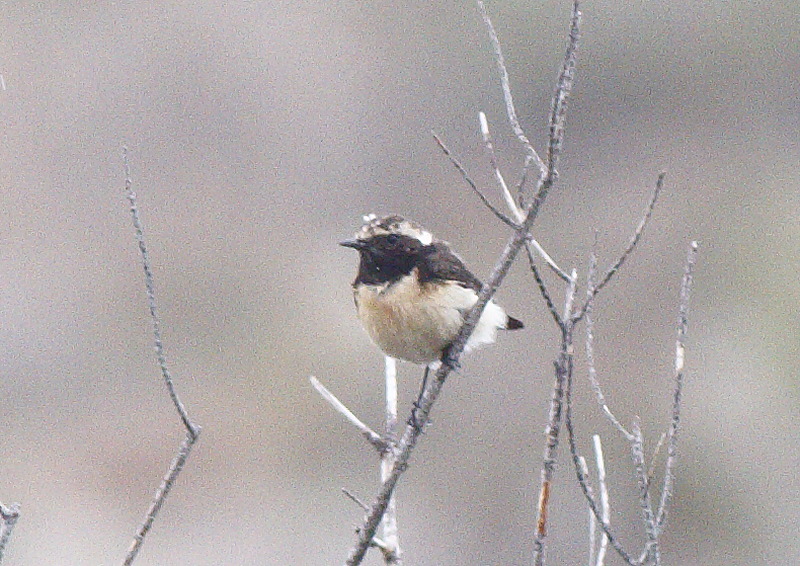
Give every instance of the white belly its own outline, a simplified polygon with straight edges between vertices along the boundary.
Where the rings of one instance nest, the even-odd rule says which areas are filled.
[[[477,299],[476,293],[455,283],[419,285],[415,271],[389,287],[361,285],[355,292],[359,317],[373,342],[387,355],[418,364],[428,364],[439,359],[443,351],[457,335],[463,322],[463,313],[473,306]],[[507,316],[501,307],[490,301],[467,345],[467,350],[495,341],[496,329],[505,327]]]

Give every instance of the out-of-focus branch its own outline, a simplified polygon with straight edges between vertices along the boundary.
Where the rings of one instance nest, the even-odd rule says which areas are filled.
[[[19,503],[11,503],[8,507],[0,503],[0,563],[2,562],[7,544],[8,544],[14,528],[20,516],[20,507]]]
[[[606,472],[601,440],[599,435],[593,435],[593,443],[598,473],[598,481],[602,514],[602,519],[606,524],[610,524],[610,503],[608,490],[606,480]],[[608,542],[608,538],[604,533],[601,537],[600,545],[597,556],[596,566],[603,566],[607,549]]]

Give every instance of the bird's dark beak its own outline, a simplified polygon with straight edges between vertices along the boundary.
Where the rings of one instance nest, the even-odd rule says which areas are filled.
[[[352,248],[360,251],[361,250],[365,249],[366,245],[362,240],[356,239],[349,239],[351,240],[346,240],[339,243],[339,245]]]

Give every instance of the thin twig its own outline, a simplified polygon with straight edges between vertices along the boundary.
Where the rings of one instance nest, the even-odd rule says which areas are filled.
[[[589,557],[588,562],[589,566],[595,566],[596,558],[595,559],[596,549],[597,521],[590,509],[588,512],[589,526]],[[580,463],[583,474],[588,477],[589,471],[585,458],[581,457],[580,459]]]
[[[347,489],[343,487],[341,490],[345,496],[346,496],[354,502],[365,511],[369,511],[369,505],[364,502],[357,496]]]
[[[564,323],[556,308],[543,279],[536,266],[534,258],[530,247],[526,245],[526,250],[530,268],[538,287],[551,315],[558,326],[563,329]]]
[[[15,526],[20,516],[20,503],[11,503],[8,507],[0,503],[0,563],[2,562],[4,555],[5,549],[9,541]]]
[[[385,452],[388,448],[388,444],[380,435],[376,433],[357,417],[331,392],[317,379],[311,375],[310,379],[311,383],[318,392],[335,410],[341,414],[362,433],[366,440],[376,448],[381,453]]]
[[[600,497],[600,504],[602,512],[602,518],[605,523],[610,525],[610,506],[609,495],[606,480],[606,472],[601,440],[599,435],[593,435],[593,445],[598,475],[598,482]],[[590,566],[603,566],[607,549],[608,542],[608,538],[604,533],[601,537],[600,546],[597,553],[596,562],[592,563],[590,561]]]
[[[643,235],[645,227],[652,215],[655,206],[664,185],[664,181],[666,173],[662,172],[658,177],[657,182],[650,201],[647,208],[627,246],[618,259],[606,272],[595,287],[582,308],[576,316],[577,320],[581,318],[585,315],[590,299],[594,297],[603,287],[605,287],[622,266],[634,249]]]
[[[151,526],[182,469],[201,431],[201,427],[192,422],[178,395],[170,372],[167,365],[161,332],[161,324],[157,308],[154,281],[142,224],[139,216],[136,195],[133,190],[127,148],[123,146],[123,157],[125,176],[125,190],[129,201],[132,218],[145,276],[145,285],[153,328],[156,354],[164,382],[174,406],[186,430],[186,434],[170,467],[157,491],[141,525],[136,534],[123,563],[124,566],[129,566],[135,559]]]
[[[546,178],[543,184],[550,185],[555,181],[558,175],[556,168],[563,143],[568,99],[574,82],[577,47],[579,42],[581,13],[579,7],[579,0],[574,0],[572,14],[568,44],[558,81],[556,92],[552,102],[549,126],[550,132],[550,140],[547,153],[547,168]]]
[[[572,369],[570,365],[566,378],[565,395],[565,412],[564,419],[567,430],[570,451],[579,484],[590,509],[612,546],[629,566],[638,566],[633,558],[624,548],[612,531],[608,522],[604,519],[600,506],[593,496],[589,481],[580,464],[581,457],[578,451],[572,417]],[[573,322],[567,322],[567,328],[571,328]]]
[[[632,429],[633,440],[630,444],[631,454],[635,469],[639,490],[640,505],[647,535],[646,556],[651,559],[652,566],[660,566],[660,553],[658,537],[659,533],[648,487],[647,475],[643,439],[638,418],[634,418]]]
[[[672,418],[668,434],[668,449],[664,475],[664,480],[656,521],[658,528],[662,530],[666,517],[667,507],[672,496],[673,476],[673,470],[677,456],[677,435],[679,427],[684,376],[685,342],[688,326],[688,309],[694,270],[697,258],[698,243],[693,240],[690,244],[681,288],[674,369],[675,386],[672,411]]]
[[[540,172],[540,178],[544,178],[546,171],[545,165],[531,144],[519,123],[510,87],[510,83],[504,60],[500,43],[491,20],[482,1],[477,0],[477,4],[484,22],[486,26],[493,49],[500,76],[501,84],[509,122],[514,133],[523,145],[527,153],[526,164],[528,159],[535,161]],[[525,183],[520,183],[521,188]]]
[[[157,358],[160,369],[171,399],[185,427],[191,436],[199,436],[200,428],[192,422],[185,408],[178,395],[170,372],[167,365],[161,332],[161,323],[157,308],[153,276],[142,224],[139,215],[136,195],[132,188],[132,183],[128,159],[127,148],[123,147],[123,156],[125,171],[125,188],[130,207],[136,238],[140,251],[145,278],[145,284],[152,324]]]
[[[385,355],[385,385],[386,407],[385,432],[393,447],[396,437],[398,406],[397,368],[396,359]],[[382,520],[382,538],[386,546],[383,550],[385,564],[401,566],[402,562],[397,519],[396,494],[393,493]],[[381,483],[385,482],[391,473],[394,462],[394,449],[384,451],[381,455],[380,473],[381,477]]]
[[[183,468],[198,437],[187,430],[186,435],[179,448],[176,455],[171,464],[158,489],[142,523],[136,533],[123,563],[123,566],[128,566],[132,564],[142,546],[143,542],[172,487]]]
[[[463,167],[435,132],[431,132],[436,142],[454,166],[461,174],[471,188],[489,210],[498,218],[505,223],[513,228],[518,229],[519,225],[492,204],[477,186]]]
[[[572,361],[572,328],[570,324],[560,325],[562,333],[562,342],[558,358],[554,363],[556,377],[551,400],[548,422],[545,433],[546,440],[540,482],[540,488],[537,509],[537,519],[535,535],[533,543],[533,566],[542,566],[544,562],[544,540],[547,534],[547,526],[550,495],[555,468],[562,416],[563,401],[567,376],[570,372]],[[569,321],[577,287],[577,274],[574,269],[567,290],[563,315],[558,318]]]
[[[481,134],[489,156],[491,166],[507,206],[518,223],[521,223],[524,218],[522,211],[518,206],[511,194],[497,162],[493,144],[490,133],[486,116],[484,112],[479,112],[479,122]]]
[[[608,407],[597,376],[594,355],[594,341],[592,308],[595,295],[594,278],[596,273],[597,259],[595,250],[597,239],[595,234],[595,244],[592,249],[587,286],[587,298],[584,307],[586,327],[586,341],[585,346],[589,379],[599,405],[605,415],[616,429],[630,442],[633,438],[631,434],[625,428]]]

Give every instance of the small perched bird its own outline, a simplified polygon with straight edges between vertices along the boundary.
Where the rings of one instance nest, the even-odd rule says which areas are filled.
[[[444,241],[434,239],[430,232],[399,216],[393,215],[382,218],[365,217],[365,223],[354,239],[343,241],[340,245],[356,249],[360,255],[360,265],[353,289],[358,315],[372,341],[388,356],[428,366],[438,361],[457,336],[467,313],[476,302],[482,285]],[[523,327],[522,322],[507,315],[498,304],[489,301],[465,347],[466,351],[494,341],[497,329],[515,330]]]

